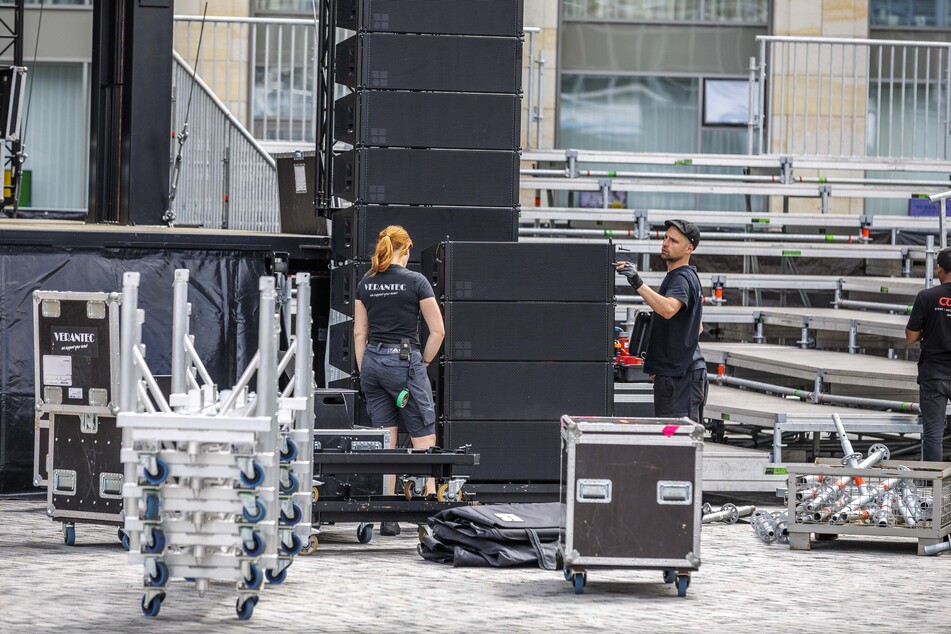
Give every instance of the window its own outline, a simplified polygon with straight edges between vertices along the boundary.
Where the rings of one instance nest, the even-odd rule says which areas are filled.
[[[32,188],[32,207],[48,209],[86,208],[85,190],[87,139],[88,122],[84,100],[82,64],[38,63],[31,68],[24,94],[28,99],[22,107],[21,132],[28,157],[22,168],[31,172]]]
[[[874,27],[947,27],[951,22],[949,18],[949,11],[951,4],[948,0],[870,0],[869,7],[869,17],[870,25]]]
[[[560,147],[637,152],[695,152],[697,148],[698,108],[698,80],[686,78],[573,75],[562,76],[560,123]]]
[[[766,23],[768,16],[768,0],[564,0],[564,17],[571,19],[603,19],[629,21],[701,21],[721,22]]]
[[[314,0],[254,0],[253,5],[255,14],[268,13],[305,13],[312,16],[314,12]]]

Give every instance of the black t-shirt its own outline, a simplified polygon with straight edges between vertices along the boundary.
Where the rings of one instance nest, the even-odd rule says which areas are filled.
[[[409,338],[412,343],[419,345],[418,325],[419,305],[421,300],[435,296],[430,282],[421,274],[392,264],[387,270],[381,273],[368,272],[360,282],[357,289],[357,298],[364,304],[368,314],[369,330],[368,341],[392,344],[400,344],[402,338]]]
[[[702,368],[704,361],[698,344],[700,327],[702,319],[702,288],[695,267],[687,265],[679,267],[669,272],[665,277],[658,292],[662,295],[680,300],[685,305],[672,318],[666,319],[656,314],[652,316],[649,330],[644,369],[646,373],[677,377],[684,376],[688,370]]]
[[[908,330],[922,332],[921,352],[918,364],[918,382],[933,379],[951,379],[951,283],[946,283],[919,292],[914,303],[907,325]]]

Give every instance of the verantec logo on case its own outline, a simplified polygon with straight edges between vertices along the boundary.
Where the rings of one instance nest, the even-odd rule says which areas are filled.
[[[939,306],[947,307],[951,307],[951,297],[939,297],[938,302]]]
[[[51,333],[51,346],[53,354],[67,354],[93,357],[98,355],[97,331],[93,329],[71,328],[52,328]]]

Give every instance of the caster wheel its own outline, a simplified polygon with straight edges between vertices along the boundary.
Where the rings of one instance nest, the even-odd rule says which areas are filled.
[[[679,597],[685,597],[687,593],[687,589],[689,586],[690,581],[690,577],[686,575],[678,575],[676,580],[676,584]]]
[[[357,536],[359,543],[365,544],[371,542],[373,535],[373,524],[361,524],[358,528],[357,532]]]
[[[319,500],[319,489],[317,486],[313,486],[312,489],[312,502],[315,503]]]
[[[270,570],[265,570],[265,576],[269,584],[274,585],[278,585],[284,582],[287,576],[287,568],[283,568],[279,573],[274,573]]]
[[[585,573],[574,573],[571,578],[571,582],[573,586],[575,594],[583,594],[586,583],[586,577]]]
[[[299,484],[299,480],[296,475],[292,472],[288,472],[288,476],[289,484],[286,486],[282,483],[280,487],[282,494],[289,495],[295,493],[298,489]]]
[[[281,451],[280,456],[280,462],[285,463],[292,462],[297,457],[298,451],[297,444],[293,441],[287,438],[286,445]]]
[[[408,481],[403,483],[403,489],[404,495],[407,500],[413,500],[413,495],[414,489],[412,481]]]
[[[167,565],[163,562],[156,562],[156,572],[155,576],[149,575],[146,584],[151,587],[162,587],[168,582],[169,576],[169,570]]]
[[[302,510],[296,504],[292,504],[292,511],[293,515],[289,518],[282,509],[280,516],[283,523],[288,526],[294,526],[302,521],[303,515]]]
[[[566,567],[567,568],[563,568],[563,573],[565,580],[569,582],[570,584],[572,581],[572,573],[570,569]]]
[[[262,484],[265,476],[264,471],[256,462],[251,462],[252,472],[252,477],[247,476],[242,470],[240,474],[241,485],[247,488],[256,488]]]
[[[461,501],[462,497],[462,493],[461,489],[454,495],[448,495],[449,483],[444,483],[437,488],[437,500],[440,502],[444,502]]]
[[[165,593],[161,593],[153,597],[151,601],[147,601],[147,595],[143,595],[141,602],[141,608],[144,615],[150,618],[157,616],[160,610],[161,604],[165,597]]]
[[[127,551],[130,549],[130,539],[128,534],[124,530],[120,528],[118,531],[118,538],[121,544],[123,549]]]
[[[161,460],[156,458],[156,465],[157,473],[153,474],[146,469],[143,470],[143,477],[146,482],[151,485],[158,485],[163,483],[168,477],[168,466]]]
[[[318,536],[313,534],[308,537],[307,545],[303,547],[299,554],[302,556],[310,556],[316,553],[318,546]]]
[[[63,528],[64,542],[66,546],[75,546],[75,526],[63,524]]]
[[[264,550],[265,546],[265,542],[258,532],[252,532],[252,544],[250,547],[246,542],[244,545],[244,551],[247,556],[252,557],[258,557]]]
[[[166,542],[163,531],[156,529],[151,530],[152,542],[146,544],[145,551],[150,554],[155,554],[160,553],[164,550]]]
[[[673,584],[676,580],[676,573],[672,570],[664,570],[663,575],[664,583],[669,584]]]
[[[243,601],[239,598],[236,603],[236,612],[239,620],[249,620],[253,614],[254,608],[258,599],[256,596],[251,596]]]
[[[292,533],[292,543],[290,547],[286,546],[282,541],[281,547],[281,551],[285,554],[293,557],[297,555],[301,550],[303,545],[301,539],[297,535]]]
[[[243,509],[242,513],[245,520],[251,523],[255,523],[264,519],[266,513],[266,509],[264,505],[260,500],[256,500],[256,512],[249,512],[247,508]]]
[[[160,506],[159,497],[153,493],[146,496],[145,515],[145,520],[155,520],[159,518]]]
[[[259,569],[256,565],[252,564],[249,567],[249,577],[245,577],[243,581],[246,588],[252,590],[256,590],[262,585],[263,577]]]

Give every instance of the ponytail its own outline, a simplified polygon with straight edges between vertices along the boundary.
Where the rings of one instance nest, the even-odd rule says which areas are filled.
[[[379,233],[378,240],[374,254],[371,259],[372,270],[376,273],[381,273],[387,270],[396,258],[413,246],[412,240],[404,228],[398,225],[390,225]]]

